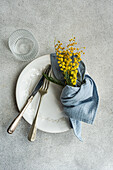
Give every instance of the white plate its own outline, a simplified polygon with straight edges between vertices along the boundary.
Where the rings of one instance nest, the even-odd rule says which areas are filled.
[[[59,133],[67,131],[71,128],[70,125],[69,121],[67,117],[63,111],[63,109],[62,105],[60,101],[60,97],[61,91],[62,90],[61,86],[56,85],[52,83],[50,83],[49,87],[48,92],[47,94],[43,96],[41,104],[39,111],[37,124],[37,128],[43,131],[51,133]],[[25,68],[20,75],[18,80],[17,82],[16,91],[16,95],[17,105],[19,109],[20,111],[24,105],[25,104],[28,97],[31,93],[34,87],[40,78],[42,71],[45,67],[46,65],[50,63],[50,55],[44,55],[46,56],[42,56],[36,59],[29,64]],[[31,124],[32,124],[33,120],[35,116],[40,96],[38,92],[31,103],[26,111],[23,116],[26,121]]]

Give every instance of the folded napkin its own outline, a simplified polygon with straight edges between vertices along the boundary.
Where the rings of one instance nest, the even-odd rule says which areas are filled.
[[[85,66],[82,60],[79,65],[77,77],[77,85],[74,87],[67,85],[63,88],[60,98],[61,102],[63,106],[64,111],[69,118],[71,123],[74,130],[74,132],[78,139],[82,141],[81,134],[81,121],[90,124],[92,124],[94,120],[96,113],[99,99],[97,89],[95,83],[92,78],[88,75],[85,75]],[[63,83],[65,81],[62,73],[57,62],[56,55],[57,54],[53,53],[50,55],[51,59],[51,63],[53,71],[54,77],[59,80]],[[73,56],[72,59],[75,57],[77,56]]]

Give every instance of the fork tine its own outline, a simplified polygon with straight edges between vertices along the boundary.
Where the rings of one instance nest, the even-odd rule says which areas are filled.
[[[45,90],[49,87],[46,85],[50,82],[46,79],[45,79],[43,84],[40,89],[41,90]],[[49,67],[43,72],[47,75],[49,75],[49,73],[51,70],[51,65],[49,65]]]
[[[46,91],[48,89],[49,85],[49,81],[47,79],[46,87]],[[49,76],[51,76],[51,71],[50,69]]]
[[[47,90],[49,85],[49,81],[47,79],[45,86],[45,90]]]
[[[49,66],[48,64],[44,71],[45,74],[49,74],[48,73],[51,67],[50,63]]]
[[[44,86],[45,90],[47,90],[49,86],[49,82],[46,78],[45,83],[45,88]],[[51,73],[51,69],[48,74],[50,77]]]
[[[45,89],[47,80],[45,79],[41,89],[44,90]]]

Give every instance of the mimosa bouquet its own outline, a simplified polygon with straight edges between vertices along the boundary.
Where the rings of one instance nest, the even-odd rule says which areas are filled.
[[[62,73],[63,77],[65,81],[61,81],[58,79],[52,77],[48,77],[46,74],[45,76],[49,81],[53,81],[52,82],[63,86],[68,85],[73,86],[77,86],[81,84],[82,83],[84,82],[79,82],[78,83],[79,79],[80,76],[78,72],[79,70],[79,66],[81,59],[81,55],[83,55],[86,53],[83,50],[86,48],[84,47],[81,48],[75,47],[77,44],[76,40],[75,42],[75,37],[73,37],[73,38],[69,40],[69,42],[66,47],[61,46],[63,45],[59,40],[55,45],[55,49],[57,62],[59,66],[60,70]],[[85,65],[81,62],[84,68],[84,73],[85,71]],[[77,77],[78,75],[78,79]]]

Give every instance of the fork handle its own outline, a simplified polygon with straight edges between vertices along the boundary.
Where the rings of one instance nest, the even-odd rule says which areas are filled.
[[[39,103],[35,117],[31,126],[30,132],[29,132],[28,136],[28,140],[31,141],[35,141],[36,137],[37,128],[36,124],[37,126],[37,120],[40,106],[42,98],[42,94],[39,95],[41,95],[40,98]]]
[[[33,96],[31,96],[28,100],[26,104],[19,115],[15,118],[8,128],[7,131],[9,134],[12,134],[15,130],[24,113],[31,102],[32,102]]]

